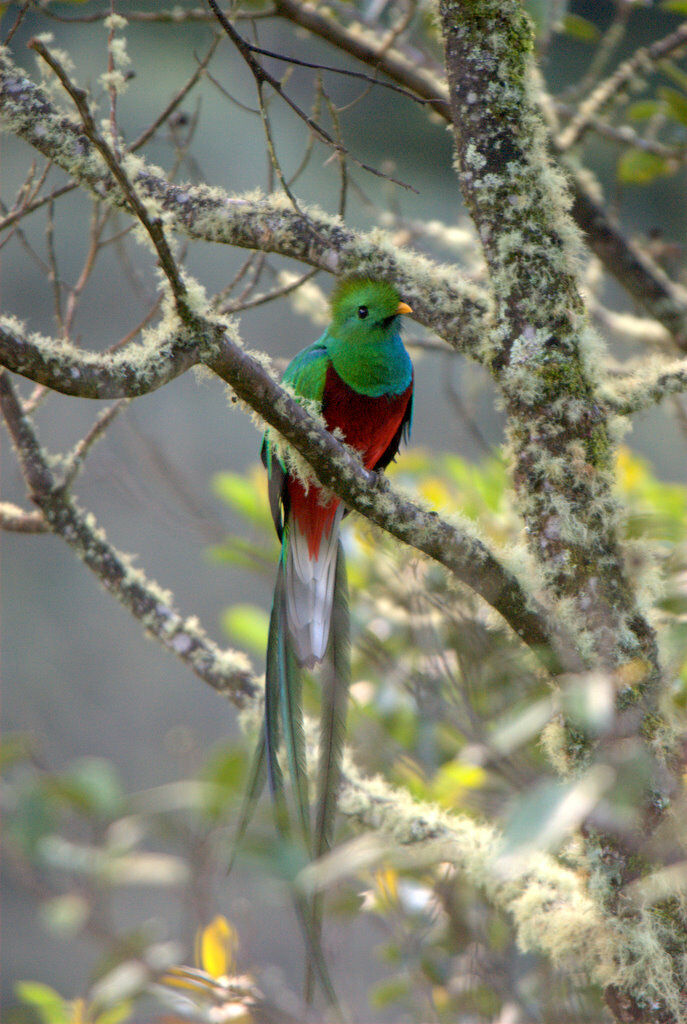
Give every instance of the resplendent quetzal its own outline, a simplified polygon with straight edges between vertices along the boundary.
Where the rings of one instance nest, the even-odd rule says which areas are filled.
[[[338,497],[326,494],[314,481],[307,486],[289,470],[266,435],[261,454],[268,472],[270,505],[277,532],[282,544],[270,621],[266,663],[265,725],[256,754],[237,838],[241,837],[267,775],[275,806],[278,827],[284,838],[291,835],[290,823],[295,816],[309,858],[317,858],[329,849],[333,828],[350,679],[350,654],[346,568],[338,529],[345,511]],[[339,430],[344,441],[359,452],[367,470],[384,469],[393,459],[410,428],[412,411],[413,367],[400,335],[400,316],[412,312],[391,283],[357,275],[340,281],[331,298],[331,323],[319,339],[299,353],[288,365],[283,378],[298,398],[320,412],[329,431]],[[320,743],[314,835],[311,827],[301,695],[302,670],[322,662]],[[287,793],[278,756],[280,738],[284,741],[286,763],[291,785]]]

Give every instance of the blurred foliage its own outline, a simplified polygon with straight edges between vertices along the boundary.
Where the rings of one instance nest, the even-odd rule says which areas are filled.
[[[6,736],[2,745],[5,859],[37,899],[39,920],[57,941],[88,937],[100,950],[87,991],[73,1002],[38,982],[21,981],[8,1024],[117,1024],[151,992],[199,1021],[225,1005],[253,1020],[261,997],[238,955],[238,935],[221,911],[228,883],[224,874],[251,747],[223,744],[208,752],[195,775],[142,793],[127,793],[114,764],[97,758],[80,759],[55,772],[45,765],[30,736]],[[552,694],[533,661],[496,617],[440,569],[357,519],[345,533],[350,567],[355,649],[353,698],[349,719],[349,739],[364,769],[382,772],[410,794],[456,812],[500,818],[513,850],[522,842],[559,848],[567,831],[550,833],[551,822],[574,785],[553,776],[538,743],[541,731],[562,706],[586,729],[604,709],[603,680],[575,680],[566,693]],[[383,937],[377,949],[380,981],[369,996],[372,1010],[399,1013],[399,1019],[448,1021],[490,1019],[513,1003],[533,1019],[586,1020],[603,1013],[592,991],[570,990],[564,976],[538,957],[518,952],[509,922],[447,864],[420,868],[393,858],[335,881],[328,902],[328,919],[344,922],[362,911],[374,919]],[[687,488],[658,482],[645,463],[623,448],[618,455],[619,487],[630,508],[625,530],[637,575],[651,578],[670,641],[675,678],[673,701],[683,707],[687,696],[686,592]],[[462,508],[490,540],[516,552],[520,541],[518,519],[510,503],[504,464],[495,457],[476,467],[453,456],[414,451],[392,470],[397,485],[410,487],[438,508]],[[126,935],[118,931],[113,906],[119,892],[153,887],[196,914],[196,967],[183,967],[183,950],[148,920]],[[256,471],[222,489],[228,504],[242,516],[244,549],[259,573],[273,544],[263,474]],[[278,886],[289,873],[264,800],[239,854],[239,868],[260,883]],[[264,640],[265,611],[241,605],[228,611],[224,621],[234,637]],[[642,775],[635,763],[623,776],[624,789],[600,794],[609,816],[631,805]],[[313,679],[307,695],[311,711],[316,709],[317,687]],[[236,541],[231,537],[214,555],[222,560]],[[191,934],[179,937],[191,948]]]

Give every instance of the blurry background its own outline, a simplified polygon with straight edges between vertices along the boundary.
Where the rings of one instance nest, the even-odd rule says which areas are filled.
[[[234,736],[245,750],[234,710],[175,660],[143,637],[138,624],[107,596],[61,541],[51,536],[2,535],[2,725],[4,734],[27,734],[41,761],[57,772],[79,757],[112,759],[124,790],[140,791],[186,777],[201,768],[213,746]],[[195,614],[222,646],[232,640],[221,629],[222,612],[236,601],[269,610],[273,572],[256,573],[212,558],[210,548],[247,525],[213,491],[214,475],[229,470],[240,475],[257,464],[260,438],[251,422],[229,404],[221,382],[188,374],[124,410],[91,455],[76,490],[80,504],[92,512],[117,548],[133,553],[148,575],[172,590],[182,614]],[[426,117],[421,107],[391,91],[376,88],[340,116],[345,140],[358,157],[413,185],[415,194],[353,168],[347,224],[365,229],[375,223],[369,206],[390,210],[401,219],[462,224],[465,219],[452,166],[451,138],[444,125]],[[412,445],[432,455],[450,450],[477,462],[502,442],[502,423],[485,373],[452,354],[415,351],[416,397]],[[178,173],[236,192],[267,185],[267,164],[260,122],[205,79],[181,107],[188,118],[198,116],[192,155]],[[15,980],[25,977],[43,980],[67,995],[80,991],[94,965],[90,938],[62,943],[47,931],[15,868],[3,872],[3,1021],[7,1021]],[[135,76],[118,104],[119,126],[128,141],[145,128],[191,73],[212,39],[208,24],[130,24],[125,34]],[[114,244],[102,257],[82,302],[74,328],[83,347],[102,351],[130,330],[146,312],[156,287],[148,253],[127,239],[125,260]],[[275,964],[297,988],[302,949],[280,888],[252,885],[245,865],[217,895],[219,909],[240,928],[244,960]],[[617,147],[590,134],[585,155],[626,227],[683,247],[687,222],[684,172],[642,188],[617,182]],[[35,58],[25,45],[34,33],[49,31],[75,63],[77,81],[101,94],[100,117],[106,117],[108,103],[96,83],[106,64],[106,30],[101,23],[66,23],[31,11],[11,42],[16,61],[36,77]],[[45,270],[17,235],[1,252],[1,306],[47,336],[54,333],[52,296]],[[316,337],[321,328],[283,300],[241,314],[240,330],[246,345],[285,360]],[[628,444],[649,457],[659,478],[684,482],[685,443],[669,413],[660,410],[638,416]],[[380,969],[371,952],[380,939],[380,929],[352,918],[336,935],[335,956],[355,982],[347,996],[357,1016],[368,1014],[365,991]],[[166,935],[187,946],[197,925],[182,902],[165,889],[117,894],[114,914],[122,928],[152,918],[165,920]],[[90,427],[100,405],[53,395],[45,400],[36,417],[43,441],[53,453],[69,449]],[[63,280],[73,281],[83,264],[90,203],[77,191],[55,205],[56,255]],[[554,36],[542,67],[552,92],[559,93],[578,79],[593,57],[594,45],[567,32]],[[223,288],[248,255],[224,246],[192,245],[187,266],[210,294]],[[260,45],[311,60],[340,64],[344,60],[319,42],[270,19],[257,21]],[[314,158],[296,187],[298,196],[335,213],[339,186],[336,162],[316,143]],[[232,47],[222,42],[211,71],[239,103],[254,107],[254,82]],[[297,167],[305,142],[304,126],[275,101],[271,108],[279,156],[287,171]],[[676,24],[675,17],[649,3],[633,13],[623,52],[659,37]],[[2,139],[2,195],[8,206],[35,155],[7,133]],[[25,506],[24,488],[10,446],[2,435],[1,498]],[[145,159],[168,170],[175,160],[175,142],[166,126],[144,150]],[[614,4],[573,2],[569,11],[604,29],[612,17]],[[361,96],[362,84],[329,75],[327,87],[340,107]],[[26,241],[38,254],[45,251],[45,217],[41,212],[21,222]],[[287,88],[304,108],[312,99],[312,72],[294,68]],[[66,19],[102,9],[102,3],[54,4],[50,8]],[[609,284],[604,297],[618,308],[628,308],[620,289]],[[423,240],[428,251],[443,261],[457,259],[456,253]],[[8,4],[1,25],[4,36],[19,6]],[[375,1019],[397,1019],[394,1006],[375,1010]],[[274,271],[303,269],[269,256]],[[409,324],[410,339],[427,337],[420,327]],[[332,284],[323,273],[315,280],[328,292]],[[397,468],[403,481],[404,456]]]

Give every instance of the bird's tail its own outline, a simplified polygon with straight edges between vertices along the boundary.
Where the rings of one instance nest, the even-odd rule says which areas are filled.
[[[268,637],[265,685],[265,724],[255,752],[233,845],[236,852],[266,781],[271,792],[277,828],[283,840],[293,849],[295,840],[301,848],[303,865],[323,855],[331,846],[343,748],[350,676],[349,613],[345,558],[338,534],[339,514],[329,536],[332,548],[326,547],[324,565],[290,581],[294,567],[302,567],[302,552],[297,544],[295,558],[291,553],[295,530],[286,531],[277,574]],[[302,701],[302,666],[322,661],[322,704],[314,836],[311,822]],[[321,945],[322,899],[295,894],[295,907],[308,953],[308,977],[318,981],[330,1006],[336,1014],[338,1006]],[[286,787],[277,752],[282,741],[290,787]],[[317,606],[318,599],[326,604],[326,610]],[[296,614],[296,629],[291,625]]]
[[[338,539],[329,639],[322,670],[321,709],[313,858],[318,859],[330,850],[333,837],[337,797],[341,774],[341,766],[346,729],[346,720],[350,682],[350,624],[346,567],[343,546]],[[312,900],[312,928],[318,947],[321,941],[322,919],[322,896],[318,893]],[[314,965],[306,974],[306,992],[311,993],[315,976]]]
[[[295,517],[291,516],[285,533],[283,551],[285,555],[286,605],[288,625],[298,663],[311,669],[324,658],[328,644],[334,595],[337,555],[339,548],[339,527],[344,509],[339,505],[328,528],[322,531],[317,550],[313,554],[309,537],[300,527]]]

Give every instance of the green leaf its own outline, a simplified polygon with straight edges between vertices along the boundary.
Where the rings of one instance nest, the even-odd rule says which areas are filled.
[[[209,557],[212,561],[257,571],[269,568],[270,577],[274,575],[274,568],[278,555],[279,549],[275,532],[273,545],[266,544],[263,538],[262,544],[257,544],[242,537],[230,536],[221,544],[214,545],[206,549]]]
[[[45,1024],[69,1024],[69,1013],[68,1004],[59,993],[47,985],[36,981],[22,980],[15,983],[15,992],[22,1001],[32,1006]]]
[[[598,764],[592,767],[580,778],[570,782],[545,780],[530,789],[514,803],[505,828],[505,845],[502,855],[504,860],[526,854],[534,850],[553,848],[586,818],[613,784],[616,777],[615,771],[607,765]]]
[[[4,771],[8,766],[27,759],[31,753],[33,744],[31,739],[28,735],[19,733],[5,735],[0,743],[0,769]]]
[[[667,77],[684,92],[687,92],[687,73],[683,69],[679,67],[672,61],[666,59],[659,62],[658,67],[663,74]]]
[[[484,769],[477,765],[457,760],[452,760],[441,767],[436,774],[431,787],[432,797],[444,808],[455,809],[464,803],[466,791],[478,789],[484,785],[487,777]]]
[[[643,100],[632,104],[628,109],[628,116],[635,121],[647,120],[663,109],[663,105],[655,100]]]
[[[100,1013],[96,1019],[95,1024],[121,1024],[129,1018],[133,1010],[133,1005],[130,1001],[126,1000],[118,1003]]]
[[[223,627],[232,640],[261,654],[265,651],[267,643],[269,627],[269,618],[262,608],[248,604],[237,604],[225,610],[222,615],[221,619]]]
[[[375,987],[371,994],[370,1001],[371,1006],[376,1009],[383,1009],[389,1006],[390,1004],[404,1000],[407,996],[410,990],[410,983],[407,977],[400,976],[383,982]]]
[[[617,173],[620,181],[629,184],[648,184],[660,175],[668,173],[669,169],[667,161],[658,155],[635,148],[631,148],[624,153],[618,163]]]
[[[5,836],[19,846],[26,855],[33,856],[38,845],[46,835],[50,833],[55,824],[56,810],[54,803],[42,782],[33,777],[27,780],[23,780],[17,788],[15,799],[15,806],[9,819],[5,823]]]
[[[87,900],[76,893],[69,893],[44,901],[39,908],[39,914],[42,921],[49,929],[63,937],[70,937],[79,933],[89,916],[90,910]]]
[[[207,787],[207,790],[203,804],[205,812],[209,817],[215,819],[224,814],[229,804],[234,801],[238,793],[241,792],[246,774],[246,759],[244,753],[234,745],[230,746],[222,744],[220,748],[210,756],[202,771],[201,776]]]
[[[600,38],[600,31],[594,23],[578,15],[567,13],[564,18],[563,23],[564,31],[573,38],[586,43],[594,43]]]
[[[243,783],[246,772],[246,759],[244,753],[234,745],[223,744],[208,760],[202,772],[203,780],[228,790],[237,791]]]
[[[661,5],[660,3],[661,8],[672,13],[681,14],[687,14],[687,0],[662,0]]]
[[[264,523],[268,517],[264,497],[259,494],[255,485],[249,480],[238,474],[227,472],[215,474],[212,484],[215,494],[229,505],[240,515],[251,523]]]
[[[687,125],[687,97],[682,93],[672,87],[663,86],[658,89],[658,94],[664,101],[667,105],[674,119],[683,125]]]
[[[121,812],[124,804],[124,791],[115,767],[105,759],[93,757],[84,757],[73,762],[63,774],[52,779],[53,790],[84,813],[107,819],[115,816]]]

